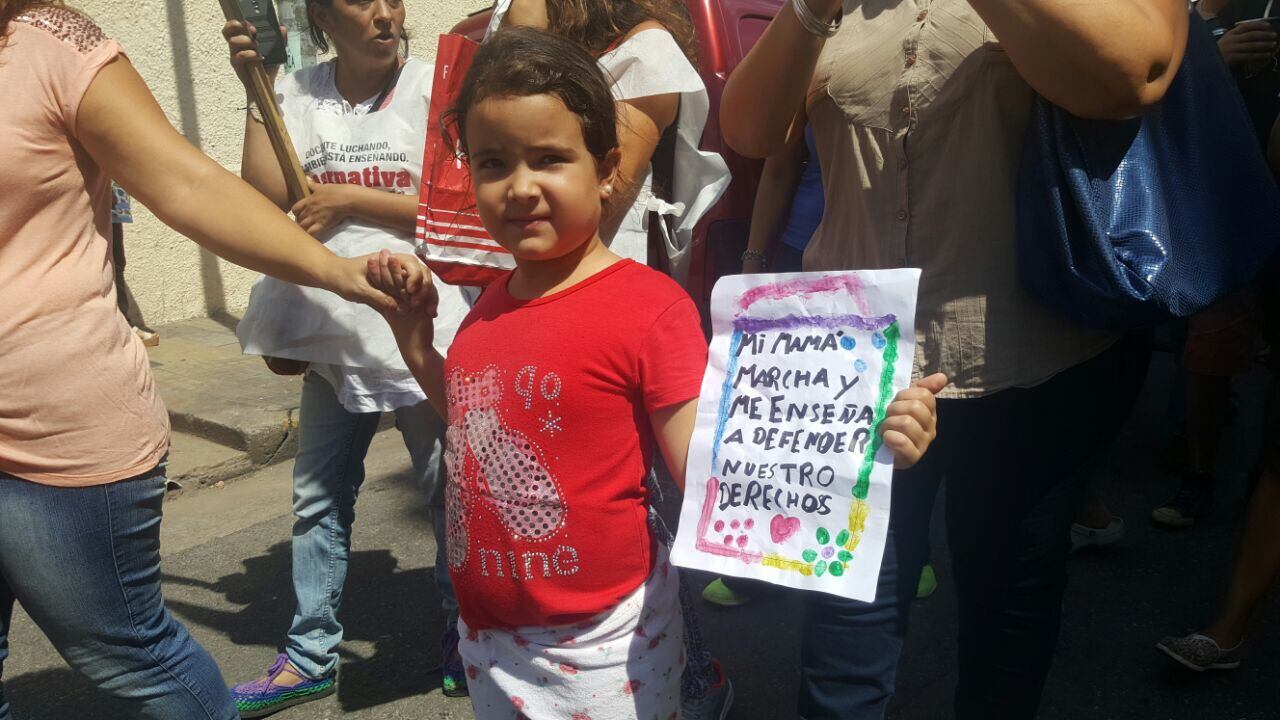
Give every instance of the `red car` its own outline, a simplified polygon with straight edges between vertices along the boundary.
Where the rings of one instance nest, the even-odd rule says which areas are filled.
[[[722,199],[702,219],[695,231],[690,256],[690,270],[686,288],[699,305],[705,319],[709,318],[708,310],[712,288],[719,277],[739,272],[741,267],[740,255],[746,248],[750,218],[762,163],[740,157],[725,145],[720,133],[719,102],[728,75],[758,39],[785,0],[685,0],[696,30],[700,65],[698,70],[708,91],[711,109],[701,144],[702,149],[721,153],[732,174],[732,181]],[[489,22],[491,9],[485,9],[471,15],[454,27],[452,31],[480,41]]]

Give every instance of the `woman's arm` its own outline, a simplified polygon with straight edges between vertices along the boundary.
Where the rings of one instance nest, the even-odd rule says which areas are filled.
[[[679,105],[679,94],[672,93],[639,98],[618,102],[618,133],[621,155],[618,172],[622,182],[601,220],[600,236],[607,241],[613,238],[634,201],[646,176],[654,153],[665,129],[675,121]]]
[[[721,131],[728,145],[745,157],[766,158],[781,151],[793,134],[801,134],[803,128],[794,121],[802,109],[825,40],[806,31],[789,5],[785,3],[759,40],[729,77],[721,98],[720,113]],[[824,22],[832,21],[841,7],[841,0],[805,0],[809,8]]]
[[[1185,49],[1188,11],[1184,0],[976,0],[968,1],[992,30],[1024,79],[1048,100],[1081,117],[1122,118],[1136,116],[1160,100],[1175,75]]]
[[[546,29],[549,23],[545,0],[513,0],[509,9],[502,21],[503,27],[512,27],[525,26]]]
[[[1082,117],[1122,118],[1137,114],[1161,98],[1177,70],[1186,44],[1186,0],[968,0],[999,39],[1020,73],[1036,90],[1055,103]],[[786,5],[730,77],[721,100],[721,128],[727,143],[743,156],[764,158],[778,151],[794,131],[794,117],[801,111],[824,41],[806,31]],[[806,0],[810,9],[825,22],[835,17],[841,0]]]
[[[229,261],[292,283],[328,289],[350,300],[362,301],[384,310],[396,308],[396,301],[368,285],[364,260],[339,258],[308,236],[258,192],[194,148],[171,125],[131,63],[118,57],[99,72],[83,96],[77,115],[76,137],[99,166],[169,226]]]
[[[405,195],[348,184],[319,184],[311,182],[312,194],[293,205],[291,209],[299,226],[315,237],[350,217],[359,217],[401,232],[413,233],[416,227],[418,203],[417,195]]]
[[[282,210],[289,210],[288,192],[283,172],[276,160],[265,125],[254,118],[252,114],[246,112],[245,133],[241,163],[241,177]],[[223,34],[229,45],[232,66],[248,93],[249,80],[248,67],[255,61],[261,61],[254,36],[256,32],[251,24],[247,26],[237,21],[228,21],[223,27]],[[273,67],[266,70],[273,87],[279,67]]]
[[[805,153],[804,132],[794,134],[781,152],[770,156],[765,162],[752,211],[747,250],[766,254],[782,234],[802,171]],[[766,269],[762,261],[757,258],[743,259],[742,272],[747,273],[757,273]]]

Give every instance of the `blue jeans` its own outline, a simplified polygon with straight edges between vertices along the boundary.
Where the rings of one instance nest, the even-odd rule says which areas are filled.
[[[1018,720],[1035,718],[1056,645],[1065,583],[1070,526],[1082,500],[1084,477],[1076,470],[1100,448],[1108,445],[1128,415],[1145,371],[1149,343],[1130,337],[1099,356],[1029,389],[1010,389],[977,399],[939,400],[939,438],[917,467],[894,474],[889,534],[874,602],[864,603],[808,592],[802,642],[802,680],[799,711],[804,720],[877,720],[884,717],[893,693],[910,611],[923,565],[928,561],[929,522],[936,493],[945,477],[947,533],[959,604],[959,682],[954,701],[956,718]]]
[[[343,408],[329,382],[314,373],[308,373],[304,379],[299,422],[299,446],[294,468],[293,582],[297,607],[284,651],[296,668],[313,679],[327,676],[335,670],[340,659],[335,650],[343,638],[343,627],[338,620],[350,551],[356,499],[365,477],[364,460],[379,423],[381,413],[353,413]],[[396,422],[410,454],[416,478],[426,493],[437,547],[434,574],[450,628],[457,622],[457,604],[446,565],[443,487],[446,476],[443,459],[444,423],[428,402],[395,410]]]
[[[72,667],[138,717],[156,720],[233,720],[239,718],[214,661],[164,607],[160,582],[159,533],[165,487],[163,464],[154,471],[129,480],[86,488],[54,488],[0,474],[0,673],[8,650],[8,633],[15,598]],[[0,686],[0,720],[9,720],[10,710]]]

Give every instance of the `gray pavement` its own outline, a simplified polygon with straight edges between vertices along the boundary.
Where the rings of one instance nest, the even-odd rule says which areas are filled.
[[[1230,448],[1219,512],[1201,527],[1183,534],[1158,531],[1146,521],[1151,507],[1172,493],[1174,479],[1151,468],[1161,451],[1169,378],[1167,356],[1159,356],[1135,420],[1121,438],[1108,470],[1113,508],[1127,519],[1130,533],[1117,550],[1074,557],[1059,653],[1045,696],[1042,719],[1260,720],[1280,718],[1280,625],[1275,592],[1260,617],[1245,667],[1233,673],[1197,676],[1173,667],[1152,649],[1160,636],[1197,627],[1210,613],[1229,563],[1251,449],[1246,433],[1227,428]],[[335,697],[279,714],[281,720],[352,718],[453,720],[472,717],[467,701],[444,699],[432,669],[440,659],[437,641],[441,617],[428,569],[434,552],[427,515],[407,472],[409,459],[396,432],[375,437],[368,465],[370,476],[360,502],[344,619],[347,629],[341,690]],[[260,470],[220,489],[191,490],[167,504],[163,543],[165,590],[172,611],[215,656],[229,681],[246,679],[261,671],[271,658],[292,613],[289,579],[289,462]],[[798,671],[800,604],[794,596],[778,596],[735,610],[700,609],[706,635],[736,684],[738,703],[731,717],[740,720],[793,718]],[[935,559],[941,586],[934,598],[917,603],[892,716],[896,720],[947,718],[954,684],[955,614],[940,506],[935,525]],[[18,615],[5,679],[18,720],[116,720],[124,718],[65,666],[22,613]],[[1236,427],[1257,426],[1259,377],[1242,382]],[[699,590],[706,577],[693,578]]]

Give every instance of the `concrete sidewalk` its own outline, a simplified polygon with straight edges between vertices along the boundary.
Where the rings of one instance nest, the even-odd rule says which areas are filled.
[[[159,327],[160,345],[148,349],[152,368],[161,396],[169,411],[173,432],[169,479],[184,487],[203,486],[234,479],[256,470],[291,458],[296,451],[296,421],[302,378],[273,375],[260,358],[242,355],[234,331],[236,317],[226,316],[197,319]]]
[[[203,318],[164,326],[159,329],[161,344],[150,349],[152,369],[170,415],[174,431],[195,436],[246,453],[255,465],[264,465],[282,459],[281,454],[290,454],[288,442],[296,426],[295,420],[301,388],[301,376],[286,377],[273,374],[259,357],[242,355],[234,331],[236,318],[224,315],[217,318]]]

